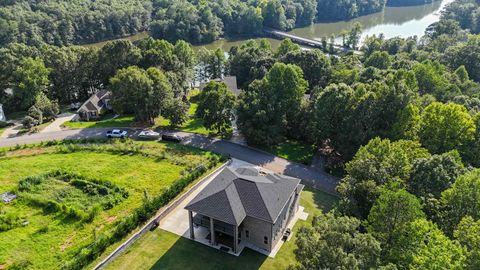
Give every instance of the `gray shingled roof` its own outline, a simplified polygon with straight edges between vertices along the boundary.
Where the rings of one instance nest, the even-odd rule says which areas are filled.
[[[244,218],[248,216],[263,220],[271,223],[275,222],[290,197],[300,184],[300,179],[290,177],[276,174],[261,174],[253,167],[233,169],[226,167],[184,208],[186,209],[225,222],[229,224],[240,225]]]
[[[100,90],[89,98],[79,109],[78,112],[82,111],[87,112],[93,111],[96,112],[100,112],[104,105],[105,105],[104,100],[104,99],[109,98],[111,94],[109,91],[105,90]]]
[[[241,91],[242,90],[238,89],[237,78],[236,76],[226,76],[222,79],[215,79],[212,81],[221,82],[222,82],[226,84],[228,89],[230,89],[233,93],[234,95],[238,97],[240,95]],[[201,82],[199,86],[200,90],[203,90],[205,87],[210,81],[206,81],[208,82]]]

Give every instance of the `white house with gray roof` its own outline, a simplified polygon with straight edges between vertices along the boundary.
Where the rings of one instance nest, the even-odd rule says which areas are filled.
[[[111,97],[111,92],[106,90],[100,90],[94,94],[78,109],[77,113],[79,114],[80,120],[84,121],[88,121],[95,120],[99,119],[104,112],[111,109],[110,103]]]
[[[234,169],[226,166],[185,208],[189,213],[190,238],[195,239],[194,228],[200,226],[208,229],[210,244],[216,246],[220,244],[231,248],[234,253],[238,253],[238,244],[243,241],[260,249],[270,252],[282,238],[287,226],[299,209],[299,197],[303,187],[299,179],[277,174],[261,172],[253,167],[245,167]]]

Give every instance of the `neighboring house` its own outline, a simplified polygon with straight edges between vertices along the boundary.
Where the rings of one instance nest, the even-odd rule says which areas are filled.
[[[253,167],[247,167],[234,169],[226,167],[184,208],[189,211],[190,231],[190,238],[195,239],[195,228],[199,226],[210,230],[207,238],[214,247],[218,245],[230,247],[235,254],[239,251],[238,246],[240,242],[244,241],[245,246],[252,245],[256,248],[271,252],[282,238],[289,223],[294,217],[299,208],[299,197],[303,187],[299,179],[277,174],[267,174],[259,171]]]
[[[106,111],[111,109],[110,103],[111,97],[111,92],[105,90],[101,90],[96,93],[89,98],[77,111],[81,121],[87,121],[96,120],[100,118],[101,114]]]
[[[225,76],[222,80],[220,79],[216,79],[211,81],[221,82],[225,83],[230,90],[234,93],[234,95],[238,97],[240,95],[241,91],[242,90],[238,89],[237,80],[236,76]],[[200,90],[203,90],[204,88],[210,81],[206,82],[204,82],[200,84]]]

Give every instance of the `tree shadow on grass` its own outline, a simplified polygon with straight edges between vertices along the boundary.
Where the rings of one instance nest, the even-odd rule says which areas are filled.
[[[322,210],[323,213],[326,213],[337,206],[339,201],[338,197],[332,195],[318,190],[313,191],[313,199],[318,208]]]
[[[195,270],[199,269],[204,270],[233,270],[237,269],[242,270],[247,269],[252,270],[259,269],[265,261],[267,257],[249,249],[245,248],[239,257],[234,256],[185,238],[181,237],[175,243],[151,268],[153,270],[162,270],[177,269],[186,270],[190,269]]]

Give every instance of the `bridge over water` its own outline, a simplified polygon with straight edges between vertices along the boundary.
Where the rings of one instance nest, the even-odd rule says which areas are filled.
[[[292,42],[308,47],[315,48],[323,50],[326,50],[323,46],[322,42],[315,40],[301,37],[271,28],[265,27],[263,31],[267,35],[273,38],[280,39],[282,40],[287,38],[292,40]],[[362,54],[362,52],[360,51],[354,50],[338,45],[334,45],[334,47],[338,52],[345,53],[352,52],[356,54]]]

